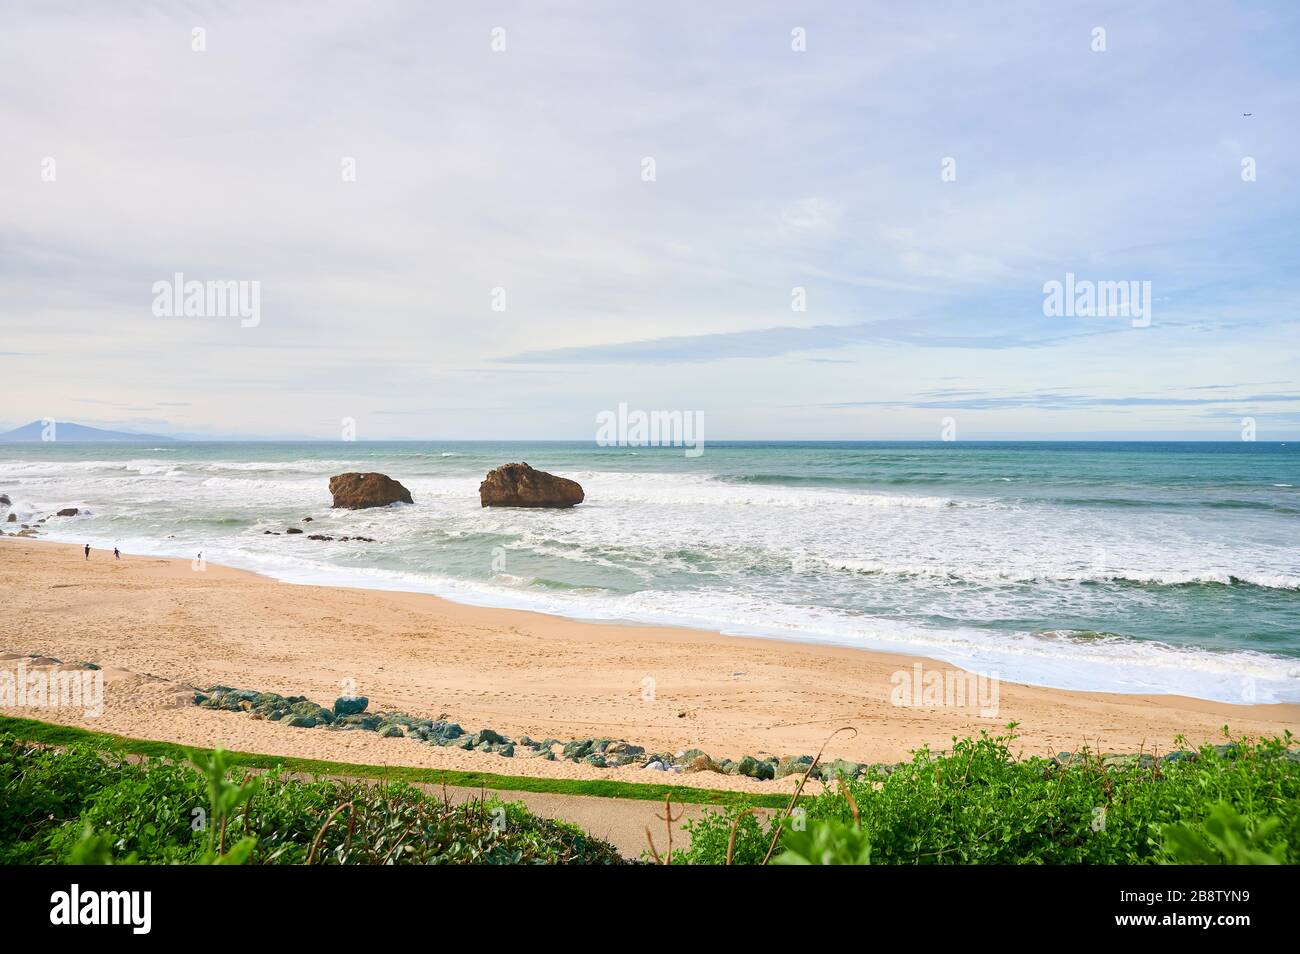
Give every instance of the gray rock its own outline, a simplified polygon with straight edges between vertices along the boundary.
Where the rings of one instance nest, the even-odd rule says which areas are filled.
[[[376,731],[383,724],[383,720],[378,714],[359,714],[340,716],[334,723],[339,728],[353,730]]]
[[[354,697],[340,697],[335,700],[333,707],[334,715],[341,716],[355,715],[365,712],[368,706],[368,697],[362,696]]]
[[[813,756],[801,755],[781,759],[774,767],[774,778],[780,779],[793,774],[803,775],[813,761]]]
[[[700,754],[693,759],[688,763],[679,763],[679,765],[684,771],[692,773],[701,772],[718,772],[720,767],[706,754]]]
[[[585,740],[577,740],[567,743],[563,746],[562,753],[564,758],[574,761],[578,761],[589,755],[594,740],[589,739]]]
[[[639,757],[644,755],[646,750],[643,746],[634,745],[622,740],[607,744],[603,751],[606,756],[614,755],[620,757]]]
[[[736,774],[760,780],[770,779],[774,776],[774,771],[771,765],[759,761],[751,756],[745,755],[736,765]]]
[[[859,763],[838,759],[820,767],[820,777],[825,781],[833,781],[837,776],[849,780],[856,778],[862,767]]]

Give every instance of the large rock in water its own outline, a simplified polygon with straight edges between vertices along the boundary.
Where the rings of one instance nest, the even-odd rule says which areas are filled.
[[[536,470],[525,462],[504,465],[489,472],[479,487],[481,506],[565,508],[573,506],[584,501],[584,493],[580,485],[575,481]]]
[[[398,482],[380,473],[345,473],[331,477],[329,487],[333,500],[332,506],[336,508],[359,509],[385,506],[397,502],[413,503],[410,492]]]

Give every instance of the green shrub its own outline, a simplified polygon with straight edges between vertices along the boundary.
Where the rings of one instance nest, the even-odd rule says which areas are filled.
[[[781,846],[811,852],[809,839],[845,838],[848,828],[819,830],[814,823],[824,820],[847,826],[858,806],[863,842],[869,844],[872,864],[1153,864],[1172,859],[1193,861],[1188,832],[1174,825],[1194,826],[1203,848],[1224,857],[1243,858],[1232,840],[1236,831],[1249,849],[1294,864],[1300,840],[1300,768],[1286,738],[1203,747],[1194,757],[1173,761],[1104,758],[1088,751],[1061,762],[1040,758],[1016,759],[1010,749],[1015,735],[956,740],[950,752],[916,751],[912,761],[887,773],[878,769],[847,785],[853,801],[831,789],[800,802],[808,820],[808,835],[795,840],[790,830],[782,831]],[[775,816],[760,824],[740,806],[711,812],[687,826],[692,838],[689,850],[676,853],[675,863],[724,864],[732,822],[740,818],[733,860],[738,864],[761,864],[776,829]],[[1218,803],[1231,807],[1243,819],[1239,830],[1213,818]]]
[[[1276,839],[1276,833],[1282,826],[1281,820],[1275,817],[1259,820],[1241,816],[1228,804],[1220,802],[1212,810],[1209,817],[1198,826],[1179,821],[1163,827],[1166,862],[1171,864],[1274,865],[1286,863],[1288,856],[1288,843]]]
[[[788,818],[784,824],[781,845],[782,851],[772,859],[772,863],[782,865],[871,865],[871,841],[856,820],[847,822],[834,819],[823,819],[812,822],[802,829],[794,827]]]
[[[623,861],[614,847],[569,824],[537,818],[519,804],[479,799],[452,805],[404,783],[378,784],[285,778],[277,772],[251,778],[240,775],[223,752],[193,754],[194,766],[153,759],[130,763],[90,744],[75,744],[62,751],[30,745],[5,735],[0,738],[0,862],[93,864],[172,863],[195,864],[483,864],[617,864]]]

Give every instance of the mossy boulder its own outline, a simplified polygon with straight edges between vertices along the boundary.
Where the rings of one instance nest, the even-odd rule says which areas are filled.
[[[567,759],[574,761],[579,761],[591,753],[593,742],[592,738],[584,740],[577,740],[564,744],[562,751],[562,756]]]
[[[801,775],[807,772],[808,768],[813,762],[813,757],[805,755],[787,757],[778,761],[774,769],[774,778],[778,779],[795,774]]]
[[[769,763],[761,762],[752,756],[745,755],[736,764],[735,774],[756,779],[770,779],[774,777],[774,769]]]
[[[335,700],[333,707],[333,711],[336,716],[346,716],[364,713],[368,706],[368,697],[361,696],[353,697],[340,697]]]

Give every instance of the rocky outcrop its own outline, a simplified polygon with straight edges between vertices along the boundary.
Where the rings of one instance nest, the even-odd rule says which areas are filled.
[[[13,512],[9,513],[7,518],[7,522],[17,522],[17,515]]]
[[[0,494],[0,505],[7,507],[11,507],[11,500],[8,495],[4,494]]]
[[[56,516],[63,517],[72,517],[78,515],[80,509],[76,508],[66,508],[59,510],[56,514]]]
[[[571,507],[583,501],[585,496],[582,487],[575,481],[536,470],[525,462],[507,464],[488,473],[479,487],[481,506],[562,508]]]
[[[396,502],[413,503],[410,492],[398,482],[380,473],[345,473],[331,477],[329,487],[335,508],[358,509],[386,506]]]

